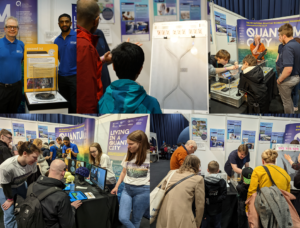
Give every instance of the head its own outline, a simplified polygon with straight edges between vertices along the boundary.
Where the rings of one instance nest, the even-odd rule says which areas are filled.
[[[112,51],[112,56],[113,68],[116,73],[118,78],[121,79],[129,79],[135,81],[138,77],[141,71],[142,71],[144,60],[144,53],[142,49],[142,48],[137,45],[128,42],[124,42],[119,45],[114,49]]]
[[[210,174],[214,174],[219,173],[219,165],[217,161],[212,161],[208,164],[208,168],[207,170]]]
[[[69,137],[64,137],[63,140],[63,144],[66,146],[70,146],[70,141]]]
[[[5,21],[5,25],[4,30],[6,36],[10,38],[14,38],[15,39],[17,35],[19,30],[19,26],[18,19],[14,17],[10,16],[11,17],[7,17]]]
[[[248,154],[249,153],[248,148],[246,144],[242,144],[244,145],[240,145],[238,148],[238,152],[237,150],[238,156],[240,159],[244,159]]]
[[[24,143],[21,141],[19,141],[17,145],[17,148],[21,148],[19,147]]]
[[[150,148],[150,147],[147,136],[143,131],[139,130],[138,130],[131,133],[127,136],[127,140],[128,148],[127,154],[126,161],[130,161],[135,158],[136,158],[136,162],[135,164],[139,166],[146,160],[147,152]]]
[[[261,43],[261,39],[260,35],[256,35],[255,34],[254,39],[256,45],[260,43]]]
[[[292,140],[290,144],[299,144],[299,141],[297,140],[293,140],[293,142]]]
[[[62,143],[62,138],[61,137],[57,137],[56,140],[57,144],[61,145]]]
[[[192,172],[196,174],[198,174],[199,170],[201,166],[201,164],[200,160],[197,156],[193,155],[187,155],[182,165],[179,169],[179,173],[182,173],[186,171]]]
[[[252,172],[253,174],[253,169],[250,167],[245,167],[242,171],[243,180],[245,184],[250,184],[251,178]]]
[[[12,142],[12,133],[9,131],[5,129],[2,129],[0,132],[0,140],[4,142],[8,145]]]
[[[54,160],[53,160],[50,166],[49,173],[48,177],[49,176],[50,178],[59,179],[57,180],[62,180],[64,177],[66,169],[66,165],[62,160],[56,159]]]
[[[55,146],[55,142],[53,141],[52,141],[49,143],[49,147],[53,146],[54,144]]]
[[[247,55],[243,60],[243,65],[244,69],[248,68],[250,66],[256,66],[257,64],[257,59],[252,55]]]
[[[38,157],[40,154],[40,150],[36,145],[29,142],[26,142],[22,144],[18,150],[18,153],[20,157],[24,158],[25,162],[29,165],[33,165],[36,161],[37,162]]]
[[[279,35],[279,36],[282,40],[282,43],[285,45],[289,40],[293,39],[293,27],[288,23],[287,23],[283,25],[278,29]]]
[[[36,145],[40,150],[42,148],[43,144],[42,140],[40,139],[34,139],[33,144]]]
[[[89,150],[90,154],[89,152],[89,163],[98,166],[100,163],[101,158],[102,154],[102,149],[99,143],[94,143],[90,145]]]
[[[94,33],[97,29],[99,23],[100,17],[100,8],[98,4],[96,3],[99,1],[95,0],[78,0],[77,3],[77,24],[81,26],[86,29],[92,33]]]
[[[63,14],[59,16],[58,20],[58,24],[62,32],[68,32],[71,28],[72,23],[70,15],[67,14]]]
[[[189,140],[185,145],[186,148],[188,152],[188,155],[193,154],[197,149],[197,145],[195,141],[193,140]]]
[[[296,40],[299,44],[300,42],[300,38],[299,37],[295,37],[294,40]]]
[[[230,58],[230,53],[225,50],[221,49],[222,50],[219,50],[215,56],[215,58],[218,62],[219,63],[223,65],[225,65],[229,62]]]
[[[269,149],[267,150],[266,150],[262,153],[261,158],[262,156],[262,161],[263,165],[267,164],[268,163],[274,164],[276,163],[276,159],[278,156],[278,154],[276,150]]]

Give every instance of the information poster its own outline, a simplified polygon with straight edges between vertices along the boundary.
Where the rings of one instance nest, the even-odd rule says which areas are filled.
[[[241,140],[241,121],[235,120],[227,120],[227,142],[236,142]]]
[[[300,142],[300,123],[296,123],[292,124],[287,124],[285,128],[284,141],[285,144],[289,144],[294,140],[296,140]]]
[[[37,138],[36,135],[36,131],[34,131],[26,130],[26,141],[28,141],[33,140]]]
[[[100,8],[100,24],[111,24],[115,23],[114,10],[114,0],[98,0],[98,4]]]
[[[4,31],[5,23],[5,19],[10,16],[17,18],[19,23],[19,28],[17,36],[17,39],[22,41],[26,44],[37,44],[37,0],[20,0],[16,1],[8,0],[1,0],[0,3],[0,38],[3,38],[5,35]]]
[[[179,0],[180,2],[180,9],[179,7],[180,13],[180,21],[191,20],[201,20],[201,13],[200,0]]]
[[[18,123],[13,123],[13,136],[21,137],[25,137],[25,133],[24,124]]]
[[[266,123],[262,122],[260,123],[260,127],[259,140],[260,144],[269,144],[271,141],[272,131],[273,123]]]
[[[48,139],[48,126],[40,126],[39,124],[38,128],[39,138],[44,138]]]
[[[237,40],[236,36],[237,38],[236,33],[236,26],[227,25],[227,34],[228,44],[231,45],[236,45]]]
[[[53,132],[48,132],[48,143],[51,143],[49,142],[54,141],[55,142],[56,141],[55,132],[51,133]]]
[[[253,152],[255,147],[255,136],[256,132],[254,131],[245,131],[245,129],[242,133],[242,144],[246,144],[250,152]]]
[[[214,151],[223,151],[224,149],[225,134],[225,130],[223,129],[210,129],[210,149]]]
[[[213,44],[213,39],[212,30],[211,23],[210,25],[210,43]]]
[[[75,32],[77,28],[77,4],[72,4],[72,28]]]
[[[271,138],[270,149],[275,149],[277,143],[278,144],[283,144],[284,142],[284,132],[272,132]]]
[[[215,13],[215,17],[216,33],[218,35],[222,35],[226,36],[227,34],[227,30],[226,15],[218,12],[217,11],[213,12]]]
[[[205,118],[191,118],[192,126],[192,140],[194,140],[197,144],[197,150],[205,150],[205,145],[207,141],[207,135],[208,137],[207,130],[207,119]]]
[[[129,37],[132,42],[148,41],[150,40],[149,19],[149,0],[142,0],[134,2],[129,0],[120,0],[120,10],[121,16],[120,14],[121,22],[121,29],[122,41],[126,41]]]
[[[174,21],[178,20],[177,19],[177,0],[154,0],[153,3],[154,21],[155,22]]]

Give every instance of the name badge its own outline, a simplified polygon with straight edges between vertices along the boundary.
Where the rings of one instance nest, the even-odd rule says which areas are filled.
[[[16,50],[16,53],[18,53],[22,54],[23,53],[22,50]]]
[[[70,41],[70,44],[76,44],[76,41]]]

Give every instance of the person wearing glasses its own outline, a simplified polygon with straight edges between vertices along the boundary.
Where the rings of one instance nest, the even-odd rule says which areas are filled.
[[[0,100],[1,106],[0,113],[17,113],[20,104],[22,99],[22,84],[21,80],[22,76],[22,65],[24,53],[24,43],[16,38],[19,30],[19,26],[17,18],[11,16],[6,18],[5,23],[4,31],[5,35],[0,41]]]
[[[193,154],[197,149],[197,145],[195,141],[193,140],[189,140],[184,146],[183,144],[179,147],[178,147],[172,155],[170,162],[170,169],[173,170],[179,169],[183,163],[187,155]]]
[[[7,159],[13,156],[11,151],[12,149],[11,143],[12,141],[12,133],[5,129],[2,129],[0,132],[0,165]]]

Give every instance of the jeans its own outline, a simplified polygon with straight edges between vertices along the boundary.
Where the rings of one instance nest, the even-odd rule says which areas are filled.
[[[300,84],[299,82],[294,88],[292,91],[292,96],[294,107],[298,107],[299,96],[299,92]]]
[[[0,201],[1,207],[4,213],[3,219],[5,228],[17,228],[17,223],[15,219],[14,212],[14,204],[7,210],[3,210],[2,206],[5,202],[7,199],[5,196],[2,188],[0,188]],[[17,194],[21,196],[25,199],[26,197],[27,189],[25,183],[24,184],[17,188],[12,188],[12,191],[14,197]]]
[[[123,225],[127,228],[139,228],[143,216],[148,208],[150,208],[150,187],[149,185],[137,186],[133,185],[125,184],[124,188],[122,192],[120,203],[119,214],[119,219]],[[130,216],[132,210],[132,217],[130,221]]]
[[[214,224],[214,227],[217,228],[221,228],[222,213],[216,214],[218,215],[211,216],[206,213],[204,213],[202,223],[201,228],[209,228],[210,226],[210,221],[212,220]]]

